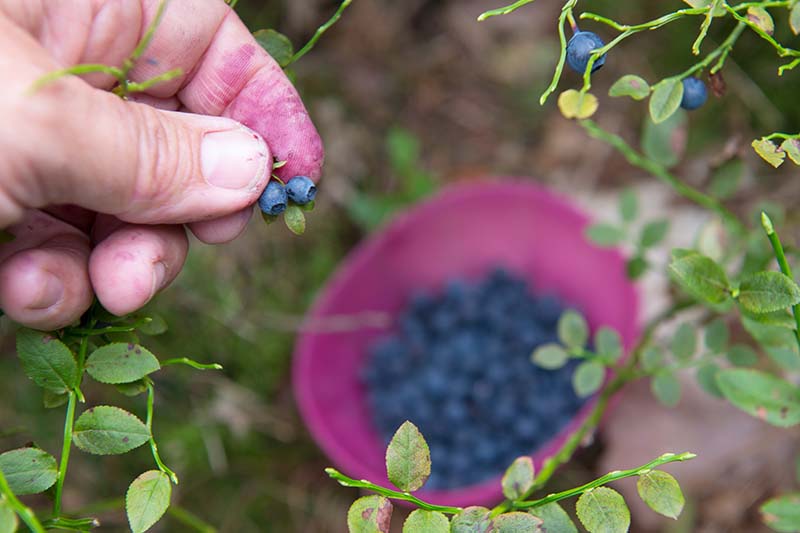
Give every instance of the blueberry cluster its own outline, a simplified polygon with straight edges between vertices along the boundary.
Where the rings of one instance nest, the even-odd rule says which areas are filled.
[[[317,190],[315,184],[310,178],[303,176],[294,176],[285,185],[277,179],[272,179],[263,192],[258,201],[259,208],[267,215],[277,216],[285,211],[289,200],[298,205],[305,205],[314,200]]]
[[[410,420],[417,425],[430,445],[433,472],[425,488],[443,489],[467,486],[500,474],[517,456],[531,453],[561,430],[582,404],[571,387],[572,363],[556,371],[544,370],[531,363],[530,355],[538,345],[557,341],[556,324],[564,308],[553,296],[533,296],[524,280],[498,269],[474,285],[452,279],[439,295],[417,294],[398,318],[397,333],[372,345],[362,378],[367,390],[374,422],[387,443],[402,421]]]

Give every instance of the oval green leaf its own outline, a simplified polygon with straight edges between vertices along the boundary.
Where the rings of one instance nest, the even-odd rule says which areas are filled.
[[[97,349],[90,355],[86,362],[86,371],[97,381],[110,384],[130,383],[140,379],[160,369],[159,361],[149,350],[137,344],[111,343]]]
[[[542,506],[536,507],[529,511],[532,515],[536,516],[543,521],[541,528],[544,533],[578,533],[578,530],[574,523],[567,513],[557,502],[552,502]]]
[[[769,500],[760,507],[763,521],[773,530],[784,533],[793,533],[800,532],[800,492],[788,494]]]
[[[658,220],[647,223],[643,228],[640,239],[640,245],[644,248],[650,248],[662,242],[666,236],[669,226],[669,222],[666,220]]]
[[[665,121],[677,111],[680,105],[683,95],[683,84],[681,80],[674,78],[667,78],[654,86],[649,105],[649,111],[653,122],[657,124]]]
[[[728,344],[730,336],[730,331],[724,318],[717,318],[707,325],[705,331],[704,339],[706,347],[713,353],[720,353],[725,350]]]
[[[403,527],[403,533],[450,533],[450,523],[447,517],[440,512],[417,509],[411,513],[405,521]]]
[[[595,348],[597,354],[613,362],[619,359],[622,354],[622,344],[620,335],[616,330],[606,327],[600,327],[595,334],[594,340]]]
[[[668,407],[674,407],[679,403],[681,395],[681,383],[673,373],[669,372],[665,372],[655,375],[651,380],[651,391],[659,402]]]
[[[650,94],[650,85],[642,78],[635,75],[624,75],[613,84],[609,90],[609,96],[613,97],[628,96],[636,100],[642,100]]]
[[[558,100],[558,106],[562,114],[566,118],[571,119],[575,118],[580,119],[590,118],[598,109],[599,103],[596,97],[590,93],[583,93],[573,89],[568,89],[560,94]]]
[[[796,35],[800,35],[800,3],[796,3],[793,7],[790,13],[790,25],[792,32]]]
[[[493,522],[490,516],[490,512],[487,508],[475,506],[465,508],[461,513],[453,517],[451,525],[451,533],[494,533]]]
[[[125,501],[126,512],[132,533],[143,533],[152,527],[164,514],[169,507],[171,495],[171,485],[168,475],[158,470],[151,470],[140,475],[132,482],[127,491]]]
[[[727,300],[729,293],[729,283],[725,272],[718,264],[708,257],[693,252],[678,257],[674,256],[668,268],[675,280],[689,293],[699,299],[714,304],[720,304]]]
[[[150,432],[143,422],[134,415],[120,408],[112,406],[97,406],[86,411],[77,419],[74,426],[73,439],[76,446],[86,452],[99,455],[122,454],[140,446],[149,440]]]
[[[688,138],[688,114],[680,109],[660,123],[653,122],[649,116],[645,118],[642,134],[641,143],[642,150],[647,157],[666,167],[672,167],[681,161],[686,150]]]
[[[687,323],[681,323],[673,336],[671,343],[671,349],[675,357],[680,360],[685,362],[691,359],[695,353],[697,344],[697,337],[695,328],[691,325]]]
[[[286,226],[296,235],[301,235],[305,232],[306,226],[306,219],[303,210],[298,206],[293,204],[288,206],[283,215]]]
[[[578,312],[574,310],[567,310],[560,316],[557,326],[557,332],[559,340],[567,347],[573,349],[579,349],[585,346],[589,337],[589,330],[588,325],[584,317]]]
[[[559,345],[554,343],[550,343],[541,346],[536,349],[532,356],[532,361],[538,366],[545,369],[552,370],[558,369],[564,366],[569,358],[569,354]]]
[[[638,211],[638,199],[634,190],[630,188],[626,188],[620,195],[619,204],[619,208],[620,216],[624,222],[632,222],[637,217]]]
[[[749,346],[741,344],[738,344],[733,346],[728,350],[727,357],[731,364],[738,367],[749,367],[755,365],[758,361],[758,354]]]
[[[51,335],[46,333],[25,328],[21,328],[16,334],[16,344],[17,352],[26,375],[42,388],[58,393],[66,392],[76,387],[79,379],[79,374],[77,364],[70,349],[62,342]]]
[[[791,279],[782,273],[774,271],[764,271],[750,275],[743,279],[739,287],[738,300],[744,309],[753,313],[767,313],[785,309],[800,303],[800,287]]]
[[[418,429],[413,423],[406,421],[399,428],[389,443],[386,453],[386,463],[388,479],[402,491],[411,492],[420,489],[430,475],[431,462],[429,448],[424,438]]]
[[[673,476],[665,472],[656,470],[653,470],[640,475],[637,484],[637,489],[639,494],[642,499],[651,509],[660,514],[670,518],[677,519],[681,513],[685,503],[684,496],[678,483]]]
[[[502,478],[501,484],[504,496],[508,499],[514,501],[521,498],[530,489],[533,484],[534,478],[534,465],[531,457],[523,456],[516,459],[508,468]]]
[[[768,35],[773,35],[775,30],[774,21],[768,11],[762,7],[758,6],[750,6],[747,10],[746,17],[753,25]]]
[[[800,423],[800,389],[786,381],[761,371],[746,369],[729,369],[718,372],[717,382],[724,396],[735,406],[744,411],[773,425],[781,427],[790,427]]]
[[[625,234],[622,228],[606,223],[600,223],[589,226],[586,230],[585,234],[588,239],[595,244],[602,247],[609,247],[617,245],[624,240]]]
[[[712,363],[701,365],[697,370],[696,379],[701,388],[708,394],[720,398],[724,397],[717,384],[716,379],[717,374],[720,370],[719,366]]]
[[[777,145],[771,141],[765,138],[763,138],[752,141],[751,145],[758,155],[767,162],[774,167],[777,168],[783,163],[786,156],[785,152],[779,149]]]
[[[387,498],[380,496],[374,495],[360,498],[354,502],[348,510],[347,519],[348,529],[349,533],[389,533],[393,508],[391,503]]]
[[[800,139],[790,139],[785,140],[781,145],[781,149],[789,158],[795,165],[800,165]],[[796,8],[800,7],[800,3],[794,7]]]
[[[0,533],[15,533],[18,529],[18,520],[15,512],[5,497],[0,496]]]
[[[607,487],[598,487],[584,493],[577,501],[576,508],[579,520],[590,533],[622,533],[627,532],[630,525],[630,512],[622,496],[617,492]]]
[[[0,470],[4,475],[13,493],[17,495],[35,494],[43,492],[54,484],[58,475],[58,468],[56,460],[53,456],[41,449],[32,447],[27,447],[8,451],[0,455]]]
[[[289,64],[294,54],[294,49],[290,40],[284,35],[272,29],[262,29],[253,33],[253,36],[260,46],[284,69]]]
[[[580,397],[587,397],[599,390],[603,383],[605,376],[605,366],[597,361],[585,361],[576,368],[572,378],[572,382],[575,393]]]
[[[529,513],[521,512],[512,512],[498,515],[494,521],[494,528],[490,531],[494,533],[543,533],[542,527],[542,520]]]

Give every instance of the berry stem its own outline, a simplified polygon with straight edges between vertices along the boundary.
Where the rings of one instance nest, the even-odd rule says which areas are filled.
[[[154,403],[154,388],[152,380],[147,377],[146,382],[148,395],[147,398],[147,405],[146,426],[150,434],[149,442],[154,459],[159,469],[163,472],[168,475],[173,484],[178,484],[178,478],[176,474],[163,463],[158,452],[158,448],[152,433],[152,423]]]
[[[53,511],[53,516],[57,518],[61,513],[63,487],[65,479],[70,455],[77,397],[77,393],[71,390],[68,394],[68,400],[64,426],[64,433],[62,451],[56,484]],[[84,337],[81,342],[81,351],[85,352],[85,346],[88,342],[88,338]]]
[[[567,20],[572,30],[573,34],[578,33],[580,30],[578,26],[571,10],[567,13]]]
[[[343,0],[334,14],[329,20],[317,29],[315,33],[311,38],[299,51],[295,53],[284,67],[284,69],[289,67],[292,64],[301,58],[311,50],[326,31],[337,22],[346,8],[351,4],[352,0]]]

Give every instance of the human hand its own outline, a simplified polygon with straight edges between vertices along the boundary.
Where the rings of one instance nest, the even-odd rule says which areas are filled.
[[[122,315],[138,309],[175,278],[183,265],[188,247],[184,224],[203,242],[218,243],[234,239],[247,225],[254,203],[269,180],[274,159],[288,162],[276,172],[282,179],[301,174],[318,180],[323,156],[322,143],[298,95],[278,65],[258,46],[243,23],[222,0],[171,0],[147,50],[131,72],[131,81],[142,81],[178,67],[184,74],[125,101],[109,92],[116,80],[104,73],[61,78],[32,93],[31,86],[46,73],[84,62],[118,66],[132,53],[155,14],[161,0],[54,0],[27,2],[0,0],[0,118],[0,225],[16,238],[0,246],[0,308],[16,322],[39,329],[55,329],[75,321],[90,306],[94,294],[109,311]]]

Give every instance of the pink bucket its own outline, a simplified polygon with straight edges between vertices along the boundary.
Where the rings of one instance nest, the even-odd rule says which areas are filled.
[[[350,315],[373,311],[395,315],[405,306],[410,295],[420,289],[436,292],[449,278],[478,279],[498,265],[526,278],[535,291],[556,294],[566,303],[582,310],[593,329],[604,325],[618,330],[628,351],[639,336],[636,289],[626,276],[625,261],[617,251],[598,248],[583,237],[588,218],[562,198],[530,182],[503,178],[449,187],[431,199],[406,211],[354,249],[322,290],[308,317],[309,323],[319,323],[332,315]],[[315,332],[313,328],[299,336],[294,357],[293,382],[298,407],[312,435],[337,468],[348,476],[390,486],[386,476],[383,441],[373,425],[359,375],[371,344],[388,332],[368,327],[342,332]],[[502,499],[499,471],[497,477],[469,487],[437,491],[420,490],[418,497],[442,505],[491,505]],[[594,402],[589,400],[566,428],[539,449],[530,451],[538,470],[585,418]]]

